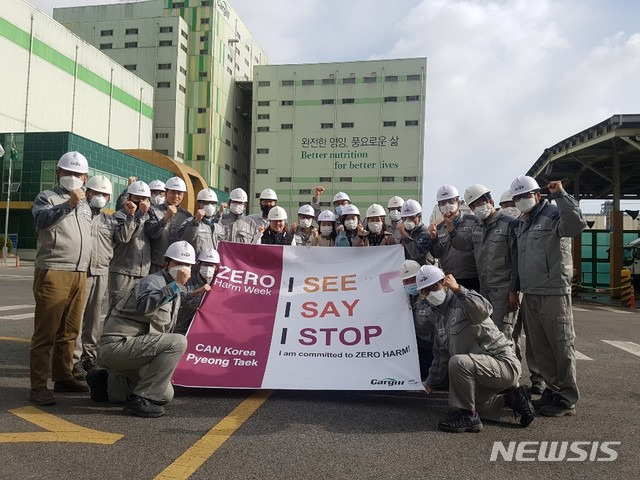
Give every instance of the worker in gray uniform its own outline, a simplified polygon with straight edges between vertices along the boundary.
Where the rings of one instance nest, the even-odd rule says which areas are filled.
[[[401,208],[404,203],[404,199],[398,196],[394,196],[389,199],[387,208],[390,221],[390,223],[387,228],[390,233],[392,233],[394,240],[396,244],[401,244],[401,236],[397,228],[398,224],[402,221],[401,212]]]
[[[190,243],[194,248],[197,255],[204,251],[212,249],[217,249],[219,242],[225,239],[226,235],[226,229],[216,222],[216,218],[218,198],[214,190],[209,188],[199,191],[196,198],[198,207],[194,216],[186,220],[182,226],[183,234],[183,239]]]
[[[453,275],[446,275],[440,268],[430,265],[421,266],[417,279],[417,287],[420,294],[432,307],[424,312],[434,325],[435,337],[433,348],[433,359],[427,379],[423,384],[428,395],[441,383],[447,371],[449,376],[449,404],[452,408],[447,418],[438,422],[438,429],[455,433],[470,432],[480,432],[483,428],[481,417],[498,419],[503,415],[505,407],[511,409],[520,419],[521,426],[526,427],[532,422],[535,416],[528,389],[517,386],[522,367],[513,350],[512,343],[497,328],[489,316],[492,312],[491,304],[476,292],[458,284]]]
[[[426,264],[426,256],[431,247],[432,241],[427,227],[422,221],[422,208],[419,202],[410,198],[402,204],[401,212],[401,221],[395,226],[399,235],[405,251],[405,259],[410,259],[415,261],[422,265]]]
[[[551,181],[547,187],[556,206],[541,197],[539,184],[530,176],[519,176],[512,182],[511,191],[517,208],[522,212],[517,230],[520,286],[523,296],[521,307],[526,335],[539,371],[547,386],[540,399],[533,402],[540,414],[554,417],[575,414],[575,405],[579,399],[579,392],[576,380],[575,339],[571,301],[571,286],[573,270],[571,252],[571,238],[581,233],[586,225],[577,201],[566,193],[560,181]]]
[[[146,223],[149,219],[150,201],[151,192],[147,184],[142,181],[134,181],[127,189],[127,197],[124,202],[122,209],[114,213],[113,218],[117,221],[120,228],[115,238],[115,243],[113,257],[109,267],[109,313],[125,295],[134,288],[136,282],[148,274],[151,260],[151,244],[145,230]]]
[[[259,198],[260,212],[255,214],[247,215],[246,219],[255,223],[256,227],[266,229],[269,225],[268,214],[271,208],[277,205],[278,198],[276,193],[272,188],[267,188],[262,191]]]
[[[94,369],[86,376],[91,390],[91,398],[96,401],[124,402],[123,413],[143,417],[159,417],[165,414],[164,405],[172,400],[174,393],[170,378],[187,346],[185,336],[173,332],[175,327],[180,305],[180,298],[191,275],[191,267],[196,261],[195,250],[185,240],[170,244],[165,253],[165,262],[162,270],[144,277],[118,304],[106,319],[99,347],[100,365],[105,369]]]
[[[430,252],[434,258],[439,259],[440,265],[444,271],[453,275],[459,283],[468,288],[476,291],[480,290],[478,275],[473,252],[465,248],[465,241],[470,241],[473,227],[476,223],[476,217],[470,214],[463,214],[460,208],[460,196],[456,186],[445,184],[438,189],[436,197],[439,209],[445,219],[438,225],[430,225],[429,230],[432,240]]]
[[[256,226],[255,222],[248,219],[245,214],[248,203],[248,198],[246,192],[240,188],[235,188],[230,193],[229,213],[223,214],[218,223],[225,228],[226,233],[225,240],[230,242],[250,244],[256,244],[260,242],[264,228]]]
[[[164,254],[170,244],[182,239],[183,229],[186,220],[192,217],[191,213],[180,206],[181,203],[187,190],[184,180],[178,177],[171,177],[165,184],[165,203],[152,206],[149,213],[149,219],[145,225],[146,233],[151,240],[151,261],[150,272],[154,273],[163,269],[164,261]]]

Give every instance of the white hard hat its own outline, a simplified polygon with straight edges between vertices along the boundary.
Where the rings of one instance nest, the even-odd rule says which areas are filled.
[[[367,209],[366,214],[366,218],[373,217],[377,217],[381,216],[384,217],[386,216],[386,212],[382,206],[378,204],[373,204]]]
[[[127,193],[131,195],[135,195],[147,197],[151,197],[150,188],[145,182],[141,181],[135,181],[128,186]]]
[[[398,196],[394,196],[389,199],[388,204],[388,208],[401,208],[404,202],[404,199]]]
[[[302,205],[299,209],[297,213],[299,214],[297,215],[303,215],[315,217],[315,211],[312,206],[307,204],[308,205]]]
[[[71,151],[73,152],[68,152],[62,155],[57,163],[57,167],[68,171],[77,173],[86,174],[88,173],[88,162],[85,156],[80,153],[76,151]]]
[[[345,193],[343,192],[339,192],[334,195],[333,200],[334,203],[338,201],[342,201],[346,200],[350,202],[351,201],[349,196]]]
[[[104,193],[110,195],[112,194],[112,185],[109,179],[102,175],[97,175],[90,178],[85,185],[86,188],[97,192]]]
[[[214,190],[210,189],[209,187],[198,192],[196,200],[201,201],[218,202],[218,198]]]
[[[531,192],[540,189],[539,185],[535,179],[529,176],[522,175],[517,177],[512,183],[510,188],[512,196],[516,196]]]
[[[160,191],[165,191],[165,183],[157,179],[150,182],[149,185],[150,190],[155,191],[153,190]]]
[[[276,207],[271,208],[268,213],[268,220],[287,220],[287,214],[285,209],[279,206],[274,206]]]
[[[244,203],[248,201],[248,197],[246,192],[241,188],[234,188],[230,193],[230,201]]]
[[[360,216],[360,214],[359,210],[356,206],[352,204],[345,205],[342,211],[342,216],[351,215],[356,215]]]
[[[441,201],[459,197],[459,193],[456,187],[450,184],[446,184],[437,189],[436,201]]]
[[[327,221],[331,222],[335,222],[336,220],[335,214],[332,211],[328,210],[323,210],[318,216],[318,222]]]
[[[422,213],[422,208],[420,203],[412,199],[408,199],[403,205],[401,211],[401,217],[412,217]]]
[[[405,260],[400,271],[401,279],[404,280],[417,276],[417,275],[420,270],[420,264],[413,260]]]
[[[179,177],[170,177],[172,178],[168,179],[165,185],[165,189],[168,190],[173,190],[182,192],[186,192],[187,190],[184,180]]]
[[[445,277],[444,272],[439,268],[435,266],[431,265],[425,265],[420,268],[417,277],[416,282],[418,290],[431,286],[440,281]]]
[[[464,193],[464,197],[466,205],[470,205],[484,195],[490,193],[490,190],[486,186],[479,184],[475,184],[468,186]]]
[[[276,192],[272,189],[271,188],[267,188],[262,191],[260,195],[260,200],[272,200],[277,201],[278,199]]]
[[[220,257],[217,251],[213,247],[208,249],[202,250],[198,256],[197,260],[201,262],[213,263],[218,264],[220,263]]]
[[[513,201],[512,195],[510,189],[509,189],[502,193],[499,203],[501,204],[507,202]]]
[[[190,264],[196,264],[196,256],[194,248],[186,241],[179,241],[171,244],[167,249],[164,256],[177,261]]]

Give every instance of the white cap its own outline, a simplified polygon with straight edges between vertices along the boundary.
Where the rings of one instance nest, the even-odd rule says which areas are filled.
[[[336,220],[335,214],[331,211],[329,210],[325,210],[319,213],[317,221],[320,222],[325,221],[335,222]]]
[[[502,193],[499,203],[501,204],[507,202],[513,201],[512,195],[510,189],[509,189]]]
[[[164,256],[177,261],[192,264],[196,264],[196,256],[194,248],[186,241],[179,241],[171,244],[167,249]]]
[[[416,282],[418,290],[431,286],[440,281],[445,277],[444,272],[439,268],[435,266],[431,265],[425,265],[420,268],[418,273]]]
[[[422,208],[420,203],[412,199],[408,199],[403,205],[401,211],[401,217],[412,217],[422,213]]]
[[[441,201],[459,197],[459,193],[456,187],[450,184],[446,184],[437,189],[436,201]]]
[[[339,192],[335,194],[333,198],[333,203],[334,203],[338,201],[342,201],[346,200],[350,202],[351,201],[349,196],[345,193],[343,192]]]
[[[352,204],[345,205],[342,211],[342,216],[351,215],[356,215],[360,216],[360,214],[359,210],[356,206]]]
[[[274,206],[276,207],[271,208],[268,213],[268,220],[287,220],[287,214],[285,210],[285,209],[279,206]]]
[[[207,201],[211,202],[212,201],[217,203],[218,202],[218,198],[214,190],[210,189],[209,187],[198,192],[196,200],[199,201]]]
[[[186,192],[187,190],[184,180],[179,177],[170,177],[172,178],[168,179],[165,185],[165,189],[168,190],[173,190],[182,192]]]
[[[416,276],[420,270],[420,264],[413,260],[405,260],[400,271],[401,280],[405,280]]]
[[[131,195],[135,195],[147,197],[151,197],[150,188],[145,182],[141,181],[135,181],[128,186],[127,193]]]
[[[464,193],[464,197],[466,205],[470,205],[484,195],[490,193],[490,190],[486,186],[479,184],[475,184],[468,186]]]
[[[153,190],[160,191],[165,191],[165,183],[157,179],[150,182],[149,185],[150,190],[155,191]]]
[[[529,176],[522,175],[517,177],[512,183],[510,189],[513,197],[520,195],[531,192],[536,190],[540,190],[539,185],[535,179]]]
[[[260,195],[260,200],[272,200],[277,201],[278,199],[276,192],[272,189],[271,188],[267,188],[262,191]]]
[[[234,188],[230,193],[230,201],[244,203],[248,201],[248,197],[246,192],[241,188]]]
[[[311,205],[302,205],[299,209],[297,213],[299,214],[297,215],[303,215],[315,217],[315,211]]]
[[[404,199],[398,196],[394,196],[389,199],[388,204],[388,208],[401,208],[404,202]]]
[[[198,256],[197,260],[200,262],[205,262],[219,264],[220,262],[220,257],[217,251],[213,247],[208,249],[202,250]]]
[[[110,181],[107,177],[101,175],[97,175],[89,179],[85,185],[86,188],[97,192],[104,193],[110,195],[112,194],[112,185]]]
[[[62,155],[57,163],[57,167],[68,171],[77,173],[86,174],[88,173],[88,162],[85,156],[80,153],[76,151],[71,151],[73,152],[68,152]]]
[[[373,217],[377,217],[381,216],[384,217],[386,216],[386,212],[382,206],[378,204],[373,204],[367,209],[366,214],[366,218]]]

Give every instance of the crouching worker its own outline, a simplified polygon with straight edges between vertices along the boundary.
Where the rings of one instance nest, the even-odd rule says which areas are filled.
[[[169,244],[164,257],[164,269],[141,279],[137,284],[116,306],[105,321],[98,354],[99,364],[106,368],[92,370],[87,378],[91,391],[91,398],[95,401],[108,401],[125,404],[123,413],[144,417],[159,417],[165,414],[164,405],[171,401],[174,394],[170,379],[187,345],[185,337],[173,332],[180,305],[180,295],[191,275],[191,266],[196,263],[195,250],[185,240]]]
[[[524,428],[534,420],[533,407],[530,402],[530,395],[526,387],[517,386],[521,371],[521,365],[514,352],[512,343],[498,329],[490,317],[492,310],[491,304],[476,292],[459,285],[452,275],[444,275],[442,270],[434,266],[422,266],[417,276],[417,287],[421,296],[434,307],[428,311],[435,328],[434,358],[424,385],[428,395],[449,371],[449,405],[453,408],[446,419],[438,421],[438,429],[449,432],[480,432],[483,428],[480,416],[495,419],[500,417],[505,407],[513,410]]]

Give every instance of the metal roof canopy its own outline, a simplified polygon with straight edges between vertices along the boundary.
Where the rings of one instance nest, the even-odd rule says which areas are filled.
[[[537,179],[542,186],[553,180],[562,180],[564,188],[578,199],[613,199],[618,211],[620,199],[640,199],[640,114],[617,114],[546,149],[526,174]],[[618,162],[619,168],[615,169]]]

